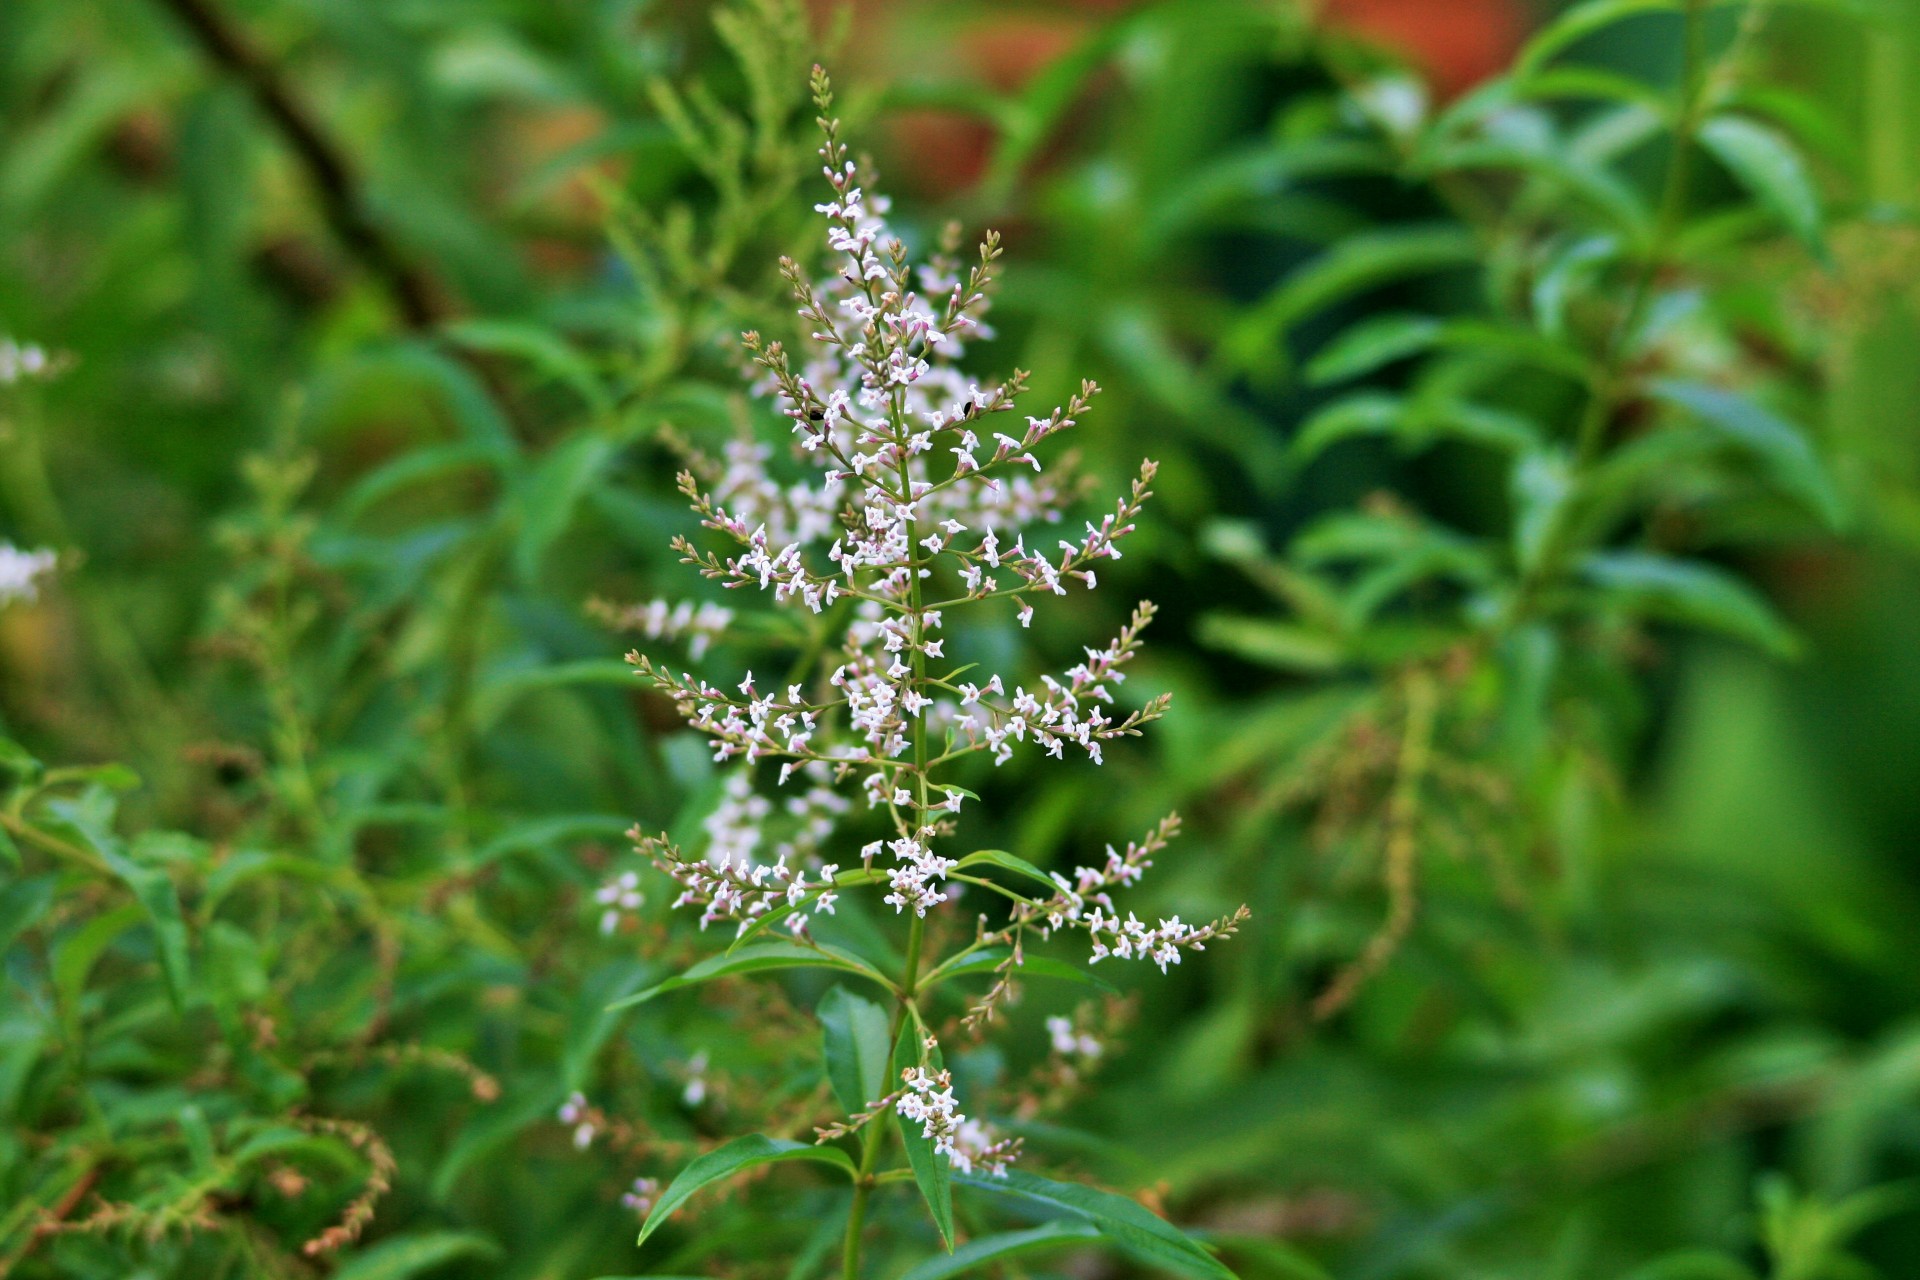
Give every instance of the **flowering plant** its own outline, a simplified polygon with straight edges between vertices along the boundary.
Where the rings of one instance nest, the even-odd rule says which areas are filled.
[[[721,464],[697,458],[678,480],[704,526],[734,544],[724,556],[676,537],[682,560],[727,589],[769,592],[774,605],[831,621],[840,647],[777,685],[748,674],[730,691],[635,652],[628,659],[710,743],[715,760],[739,765],[699,850],[635,829],[637,847],[681,889],[675,905],[699,908],[701,925],[732,925],[731,948],[632,1000],[747,970],[813,966],[860,978],[885,998],[880,1005],[836,987],[819,1005],[827,1071],[846,1118],[820,1127],[815,1145],[746,1136],[694,1160],[652,1204],[641,1241],[699,1188],[762,1163],[800,1158],[833,1165],[851,1180],[843,1274],[857,1277],[868,1196],[898,1176],[916,1181],[946,1246],[953,1247],[952,1181],[1069,1207],[1093,1231],[1187,1274],[1225,1274],[1212,1256],[1130,1200],[1009,1171],[1021,1144],[964,1113],[931,1016],[964,979],[984,979],[984,990],[962,998],[961,1028],[979,1035],[1025,972],[1083,978],[1083,971],[1027,954],[1031,941],[1084,933],[1091,959],[1140,959],[1165,968],[1238,928],[1246,909],[1198,926],[1172,917],[1148,924],[1114,898],[1142,876],[1179,827],[1175,817],[1098,864],[1062,876],[1000,850],[950,853],[964,804],[978,797],[954,781],[956,765],[978,755],[1004,766],[1024,747],[1091,758],[1165,714],[1164,695],[1124,711],[1116,694],[1155,610],[1142,602],[1112,641],[1031,687],[948,654],[949,617],[972,606],[1011,608],[1024,628],[1044,598],[1096,587],[1099,562],[1116,557],[1150,493],[1156,464],[1145,461],[1124,496],[1072,538],[1050,531],[1084,487],[1070,466],[1044,467],[1040,446],[1077,424],[1099,389],[1085,381],[1063,406],[1010,427],[1027,374],[984,388],[958,367],[967,341],[981,336],[1001,247],[990,233],[964,273],[947,246],[916,268],[840,137],[827,76],[816,67],[811,85],[824,134],[827,240],[838,270],[818,284],[792,259],[780,263],[812,343],[806,359],[753,331],[743,335],[759,391],[776,399],[811,481],[784,485],[771,472],[771,449],[738,444]],[[899,972],[815,932],[847,892],[873,888],[906,928]],[[978,914],[971,940],[940,953],[927,921],[966,890],[1005,900],[1004,910]],[[635,615],[654,635],[686,634],[703,647],[726,616],[658,606]],[[791,833],[762,857],[777,815],[750,780],[760,764],[776,765],[775,789],[790,788]],[[859,808],[839,788],[850,785],[887,833],[830,862],[829,849]],[[600,894],[606,928],[638,903],[637,882],[623,877]],[[906,1166],[883,1171],[889,1111],[897,1118]],[[1090,1040],[1062,1019],[1051,1035],[1084,1057]]]

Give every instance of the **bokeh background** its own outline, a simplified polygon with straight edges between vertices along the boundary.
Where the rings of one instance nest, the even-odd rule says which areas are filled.
[[[554,1111],[571,1091],[676,1142],[735,1131],[729,1103],[685,1104],[693,1056],[739,1063],[741,1097],[786,1053],[778,1037],[697,1003],[614,1020],[598,1010],[663,971],[664,914],[602,940],[590,894],[622,860],[628,823],[688,829],[715,798],[715,776],[665,708],[634,693],[619,636],[585,605],[694,593],[665,544],[684,524],[661,431],[715,443],[742,413],[728,334],[779,315],[772,255],[809,241],[805,115],[762,129],[757,104],[790,101],[815,57],[829,60],[856,145],[871,151],[909,231],[997,226],[1008,248],[992,364],[1031,367],[1043,401],[1088,375],[1107,389],[1076,444],[1107,480],[1156,455],[1161,497],[1108,591],[1036,625],[1032,646],[1058,659],[1146,595],[1164,606],[1137,679],[1176,696],[1173,716],[1109,762],[998,782],[979,841],[1062,866],[1179,808],[1189,823],[1150,900],[1194,917],[1251,904],[1243,938],[1138,989],[1137,1017],[1051,1153],[1243,1246],[1242,1274],[1351,1280],[1731,1275],[1920,1276],[1920,435],[1920,245],[1898,212],[1920,197],[1920,9],[1784,6],[1761,44],[1759,82],[1808,94],[1834,154],[1835,249],[1818,270],[1752,269],[1822,318],[1804,416],[1852,504],[1841,534],[1791,529],[1734,559],[1803,638],[1792,661],[1679,629],[1654,632],[1607,707],[1617,768],[1556,792],[1558,836],[1520,840],[1513,869],[1439,850],[1406,942],[1339,1017],[1316,1021],[1307,1006],[1379,924],[1383,895],[1294,786],[1349,683],[1266,653],[1235,620],[1277,615],[1271,553],[1316,515],[1388,490],[1468,522],[1498,497],[1462,458],[1348,449],[1301,470],[1286,445],[1321,392],[1232,338],[1289,273],[1360,230],[1445,216],[1419,183],[1299,176],[1288,148],[1337,86],[1338,49],[1385,48],[1452,100],[1504,66],[1555,6],[1514,0],[1057,2],[862,0],[779,33],[775,7],[633,0],[15,0],[0,6],[0,332],[66,354],[60,377],[0,391],[0,536],[63,556],[40,601],[0,611],[0,730],[52,766],[126,764],[117,822],[152,839],[188,893],[201,1012],[178,1022],[136,938],[57,964],[91,904],[42,895],[32,859],[4,867],[9,974],[0,1021],[0,1267],[26,1275],[310,1274],[565,1277],[641,1273],[621,1192],[682,1155],[572,1143]],[[321,1230],[361,1185],[353,1158],[269,1186],[237,1167],[222,1125],[279,1111],[369,1126],[397,1165],[361,1245],[317,1262],[261,1241]],[[723,1205],[682,1233],[672,1269],[688,1274],[817,1274],[827,1257],[753,1271],[750,1233],[806,1239],[807,1201]],[[1438,270],[1289,328],[1296,357],[1386,300],[1461,306],[1471,283]],[[1659,83],[1678,66],[1671,27],[1629,22],[1582,47],[1587,60]],[[116,1179],[159,1220],[35,1236],[40,1207],[84,1217]],[[742,74],[740,43],[793,83]]]

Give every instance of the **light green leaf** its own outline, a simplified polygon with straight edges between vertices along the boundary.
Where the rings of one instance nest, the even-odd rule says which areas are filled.
[[[1818,191],[1799,152],[1781,133],[1743,115],[1719,115],[1705,121],[1698,130],[1699,142],[1718,159],[1751,194],[1778,217],[1815,253],[1824,253],[1823,227],[1824,219]]]
[[[741,1137],[695,1159],[678,1175],[657,1200],[643,1224],[636,1243],[641,1244],[673,1213],[701,1189],[750,1169],[776,1162],[806,1161],[830,1165],[853,1177],[856,1171],[847,1154],[838,1147],[800,1143],[754,1134]]]
[[[459,1258],[475,1256],[493,1259],[501,1255],[500,1247],[487,1237],[467,1232],[443,1232],[412,1236],[403,1236],[385,1240],[360,1254],[334,1272],[334,1280],[405,1280]]]
[[[1511,477],[1511,490],[1514,508],[1513,539],[1516,562],[1523,572],[1531,574],[1541,567],[1552,531],[1560,525],[1561,513],[1574,491],[1574,478],[1571,460],[1560,450],[1539,450],[1523,454],[1515,463]]]
[[[776,969],[823,967],[853,973],[869,979],[890,991],[894,988],[884,976],[851,952],[826,944],[806,946],[795,943],[774,942],[754,945],[733,953],[710,957],[697,963],[678,976],[608,1005],[609,1010],[625,1008],[647,1002],[663,994],[723,977]]]
[[[1019,874],[1039,883],[1047,889],[1049,896],[1057,892],[1059,887],[1047,873],[1029,862],[1003,850],[988,849],[974,851],[961,859],[955,864],[957,870],[980,865],[988,865]]]
[[[1592,555],[1582,564],[1583,575],[1609,597],[1643,615],[1700,627],[1745,640],[1780,658],[1796,655],[1800,642],[1767,602],[1746,583],[1713,566],[1700,561],[1678,560],[1650,553],[1622,551]]]
[[[1406,411],[1403,397],[1379,392],[1360,392],[1334,401],[1311,414],[1302,424],[1292,442],[1291,451],[1296,463],[1303,464],[1315,458],[1334,443],[1357,436],[1395,434]]]
[[[1301,626],[1268,618],[1212,613],[1200,617],[1197,634],[1201,644],[1226,651],[1247,660],[1288,671],[1324,674],[1338,669],[1345,660],[1345,648],[1336,637]]]
[[[1397,360],[1426,351],[1435,345],[1443,323],[1428,315],[1388,314],[1367,319],[1352,326],[1326,345],[1307,365],[1306,376],[1309,383],[1320,384],[1363,376]]]
[[[1194,1240],[1134,1200],[1083,1185],[1057,1182],[1017,1169],[1000,1176],[964,1174],[957,1179],[962,1185],[995,1193],[1013,1196],[1068,1211],[1092,1224],[1102,1237],[1144,1265],[1160,1267],[1197,1280],[1234,1280],[1234,1273]]]
[[[815,1010],[823,1031],[823,1055],[826,1073],[837,1097],[848,1113],[858,1113],[889,1092],[888,1072],[890,1018],[885,1008],[835,985],[822,999]]]
[[[1653,394],[1689,412],[1753,456],[1778,488],[1801,503],[1831,528],[1840,528],[1845,522],[1845,505],[1806,433],[1752,399],[1705,385],[1661,379],[1652,385]]]
[[[951,1253],[954,1248],[952,1193],[953,1172],[949,1160],[935,1150],[933,1141],[925,1136],[920,1122],[909,1119],[896,1111],[895,1116],[913,1175],[946,1250]],[[923,1065],[922,1029],[916,1018],[906,1018],[903,1022],[893,1053],[892,1078],[897,1081],[908,1068],[923,1066],[936,1073],[944,1067],[938,1044],[933,1046]]]
[[[1044,956],[1026,954],[1016,971],[1020,976],[1054,979],[1093,987],[1109,992],[1116,992],[1117,988],[1083,967]],[[927,983],[992,972],[1009,953],[1007,947],[988,947],[957,961],[947,963],[928,976]]]
[[[959,1246],[949,1255],[930,1258],[911,1268],[899,1280],[941,1280],[960,1275],[992,1261],[1100,1238],[1100,1233],[1092,1223],[1068,1219],[1058,1219],[1032,1229],[986,1236]]]

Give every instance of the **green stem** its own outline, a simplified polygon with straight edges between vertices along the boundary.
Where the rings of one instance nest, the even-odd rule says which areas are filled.
[[[1620,318],[1607,337],[1596,368],[1592,388],[1575,432],[1575,454],[1569,494],[1554,514],[1539,560],[1522,578],[1494,630],[1501,633],[1511,630],[1527,615],[1562,560],[1580,508],[1583,484],[1604,449],[1607,428],[1629,381],[1625,365],[1632,338],[1643,322],[1661,272],[1683,221],[1696,135],[1703,104],[1707,69],[1705,61],[1705,17],[1708,0],[1687,0],[1683,41],[1679,108],[1654,227],[1643,251]]]

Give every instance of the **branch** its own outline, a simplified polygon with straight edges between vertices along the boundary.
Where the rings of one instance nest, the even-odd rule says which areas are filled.
[[[326,222],[348,251],[370,271],[393,298],[409,329],[428,330],[448,317],[449,311],[435,282],[410,261],[395,242],[371,218],[346,158],[290,94],[271,64],[214,8],[213,0],[160,0],[189,30],[209,59],[244,83],[257,104],[292,149],[319,194]]]

